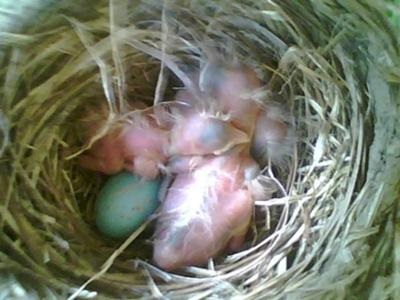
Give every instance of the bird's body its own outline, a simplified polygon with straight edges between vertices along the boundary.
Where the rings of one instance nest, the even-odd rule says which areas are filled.
[[[94,143],[88,152],[80,157],[80,163],[83,167],[109,175],[117,173],[123,170],[127,170],[147,179],[153,179],[158,176],[160,166],[165,164],[167,160],[167,149],[169,141],[169,131],[158,124],[153,115],[146,111],[146,113],[138,113],[133,118],[125,120],[112,126],[106,134]]]
[[[106,134],[95,142],[89,150],[80,157],[80,165],[88,169],[110,175],[125,170],[130,171],[147,179],[154,179],[170,157],[196,155],[220,154],[239,144],[249,143],[250,139],[246,134],[232,125],[229,121],[202,113],[193,109],[189,111],[187,106],[176,103],[168,103],[131,113],[124,120],[112,125]],[[92,133],[97,131],[96,125],[92,124]]]
[[[237,250],[241,247],[251,219],[253,207],[253,201],[251,193],[246,184],[247,169],[257,167],[257,165],[253,160],[234,150],[220,156],[211,156],[197,162],[197,165],[193,171],[188,163],[188,170],[184,171],[182,166],[167,194],[162,205],[160,218],[158,222],[154,246],[154,261],[164,269],[174,269],[188,265],[198,265],[206,263],[208,259],[218,254],[228,245],[231,250]]]
[[[291,127],[289,115],[281,106],[273,105],[264,106],[257,119],[254,133],[251,145],[251,155],[261,164],[265,165],[268,161],[268,158],[273,163],[278,165],[282,163],[285,158],[289,156],[295,141],[295,138],[292,126]]]
[[[240,144],[249,143],[250,139],[245,133],[235,127],[228,121],[201,113],[194,111],[178,118],[171,130],[171,136],[170,155],[204,155],[213,154],[217,155],[223,153],[236,145]]]
[[[213,94],[220,106],[221,111],[231,117],[233,125],[239,129],[245,132],[252,138],[255,126],[255,121],[260,111],[258,103],[255,97],[256,92],[261,88],[261,83],[253,70],[249,68],[239,68],[225,69],[220,73],[220,79],[216,81],[216,83],[213,89]]]

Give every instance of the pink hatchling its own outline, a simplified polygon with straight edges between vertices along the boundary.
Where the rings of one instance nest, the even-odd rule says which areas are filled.
[[[204,71],[204,81],[203,88],[207,90],[211,95],[221,113],[227,114],[230,118],[233,125],[237,128],[245,132],[248,136],[252,137],[255,125],[255,121],[258,115],[260,110],[256,96],[257,92],[261,89],[261,83],[256,73],[251,69],[247,67],[239,67],[223,68],[212,66]]]
[[[130,117],[114,124],[104,136],[95,142],[88,152],[80,156],[79,162],[82,167],[109,175],[117,173],[123,170],[131,171],[140,176],[146,179],[153,179],[158,176],[160,166],[165,164],[167,160],[167,151],[169,140],[169,130],[162,125],[156,117],[151,108],[144,111],[136,112]]]
[[[251,219],[254,203],[248,182],[258,175],[259,167],[250,157],[241,154],[236,148],[223,155],[204,157],[202,161],[197,156],[194,161],[186,158],[181,162],[176,163],[181,173],[177,175],[164,200],[158,220],[154,245],[154,259],[157,265],[167,270],[171,270],[188,265],[200,265],[206,263],[208,259],[218,254],[227,246],[232,250],[239,250],[243,243]],[[187,171],[183,172],[186,163]]]
[[[80,157],[80,163],[82,167],[107,174],[114,174],[126,169],[146,179],[153,179],[159,175],[160,170],[171,156],[220,154],[239,144],[249,143],[250,139],[246,134],[228,122],[212,116],[205,115],[195,110],[189,110],[178,103],[167,103],[152,107],[142,111],[133,112],[125,119],[114,124],[105,135],[94,143],[90,149]],[[91,130],[95,133],[97,128],[95,124],[91,124]]]

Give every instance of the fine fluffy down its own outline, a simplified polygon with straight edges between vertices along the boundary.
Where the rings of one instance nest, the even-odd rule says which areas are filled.
[[[259,105],[260,99],[258,99],[262,86],[254,70],[247,67],[239,66],[228,68],[210,64],[204,67],[199,74],[195,74],[193,78],[199,78],[199,93],[200,97],[194,97],[191,93],[186,90],[180,91],[177,95],[177,99],[200,110],[204,110],[229,119],[230,123],[236,128],[244,132],[250,137],[253,135],[254,128],[256,119],[260,110]]]
[[[217,72],[220,74],[220,79],[216,81],[213,91],[214,96],[220,105],[222,112],[229,114],[232,118],[232,123],[238,128],[246,132],[249,136],[253,136],[254,126],[254,121],[257,117],[259,110],[259,106],[255,97],[258,91],[261,87],[261,83],[253,70],[249,68],[242,67],[240,68],[233,68],[225,69],[221,72]]]
[[[218,254],[227,246],[232,251],[239,250],[244,241],[252,215],[254,202],[250,182],[255,178],[248,178],[257,175],[258,165],[249,157],[234,149],[224,155],[205,157],[203,161],[195,160],[196,167],[188,159],[180,164],[180,172],[176,177],[171,186],[162,205],[154,243],[154,253],[153,257],[156,264],[165,269],[170,270],[189,265],[200,265],[206,263],[208,259]],[[183,172],[185,163],[187,163],[187,170]]]
[[[284,111],[283,107],[273,104],[268,105],[264,105],[257,119],[254,134],[251,145],[251,154],[260,164],[265,165],[269,158],[272,163],[280,165],[286,158],[290,156],[295,142],[295,136],[289,113]]]

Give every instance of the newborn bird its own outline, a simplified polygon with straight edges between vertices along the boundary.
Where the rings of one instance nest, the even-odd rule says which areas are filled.
[[[247,67],[225,68],[209,65],[199,75],[195,74],[194,78],[199,78],[199,90],[197,96],[187,90],[180,90],[176,96],[176,101],[183,104],[175,126],[172,132],[171,154],[189,155],[220,154],[239,144],[249,144],[253,135],[256,121],[260,108],[254,97],[256,91],[260,89],[261,84],[254,71]]]
[[[249,143],[250,139],[246,134],[232,126],[229,122],[215,117],[206,115],[181,103],[164,103],[143,110],[131,112],[127,118],[112,125],[106,134],[94,143],[89,151],[81,156],[79,162],[82,167],[109,175],[119,172],[124,169],[132,172],[147,179],[153,179],[159,175],[160,170],[171,156],[220,154],[239,144]],[[106,118],[102,120],[89,124],[88,137],[94,135]]]
[[[216,102],[217,106],[221,112],[230,116],[232,124],[239,129],[243,131],[251,138],[253,134],[255,126],[255,121],[259,113],[260,109],[256,95],[261,89],[261,83],[256,74],[250,67],[240,67],[222,68],[214,65],[210,65],[203,70],[200,76],[201,86],[204,90],[208,90],[212,97]]]
[[[194,110],[178,117],[177,117],[174,125],[171,130],[171,134],[170,155],[202,155],[213,154],[218,155],[230,149],[236,145],[250,142],[250,138],[247,134],[236,128],[229,122],[216,117],[207,115]]]
[[[288,113],[284,111],[283,107],[272,104],[261,104],[256,93],[261,91],[261,84],[254,70],[247,67],[228,68],[224,69],[211,65],[202,72],[203,76],[200,75],[201,86],[205,89],[209,89],[215,100],[219,105],[222,112],[230,115],[232,124],[237,128],[243,131],[252,139],[251,144],[251,154],[260,164],[265,165],[268,158],[274,163],[279,164],[285,156],[289,154],[291,148],[294,142],[294,135],[292,127],[289,124],[290,118]],[[201,78],[204,77],[203,82]]]
[[[158,176],[160,166],[164,164],[167,160],[166,150],[169,140],[169,134],[168,129],[161,126],[159,121],[152,112],[151,109],[133,113],[131,118],[114,124],[104,136],[95,142],[87,153],[81,156],[79,162],[82,167],[110,175],[121,171],[124,169],[132,172],[146,179],[153,179]],[[91,125],[94,129],[96,124]]]
[[[289,114],[284,111],[282,107],[270,104],[272,105],[265,106],[257,119],[253,139],[251,145],[251,154],[258,162],[264,165],[269,159],[276,164],[281,163],[285,156],[289,155],[295,140],[293,129],[290,125],[290,119]]]
[[[183,266],[203,264],[223,250],[227,245],[230,250],[238,251],[242,245],[249,226],[253,209],[253,198],[248,183],[258,175],[259,167],[251,158],[245,155],[237,147],[221,156],[196,157],[192,160],[183,156],[182,161],[175,162],[179,172],[172,184],[163,203],[157,225],[155,237],[153,258],[157,265],[166,270],[172,270]]]

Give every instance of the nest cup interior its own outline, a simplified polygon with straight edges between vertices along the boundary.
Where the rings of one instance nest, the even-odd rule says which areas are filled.
[[[372,238],[383,228],[374,226],[381,219],[390,217],[391,193],[382,186],[384,173],[393,184],[399,177],[385,166],[399,166],[390,144],[396,135],[396,106],[391,102],[398,94],[398,72],[388,79],[381,75],[397,64],[398,43],[380,8],[372,5],[361,6],[364,10],[354,10],[354,2],[270,1],[220,2],[200,1],[164,2],[98,1],[92,11],[70,11],[56,7],[24,34],[7,35],[9,44],[3,56],[0,126],[2,130],[1,167],[1,213],[0,254],[7,295],[30,294],[38,297],[61,296],[90,298],[99,294],[105,297],[205,297],[216,295],[220,297],[279,298],[284,294],[299,297],[343,296],[361,292],[362,288],[344,289],[368,279],[369,268],[375,264],[385,266],[382,257],[373,255],[380,243]],[[99,234],[94,225],[93,212],[96,197],[105,177],[83,169],[77,165],[77,154],[84,149],[81,137],[83,116],[94,108],[107,104],[110,120],[129,110],[140,102],[152,106],[155,96],[164,101],[173,100],[176,90],[193,70],[212,60],[249,65],[257,71],[266,92],[263,101],[284,104],[293,116],[297,142],[290,157],[281,168],[271,167],[265,172],[280,186],[273,198],[255,202],[256,217],[244,250],[235,254],[221,256],[204,268],[190,268],[178,273],[169,273],[152,266],[151,226],[139,230],[124,241],[112,241]],[[377,94],[380,98],[381,112],[375,104]],[[368,258],[370,267],[361,267]],[[377,158],[379,153],[387,158],[383,161]],[[382,114],[388,121],[382,124]]]

